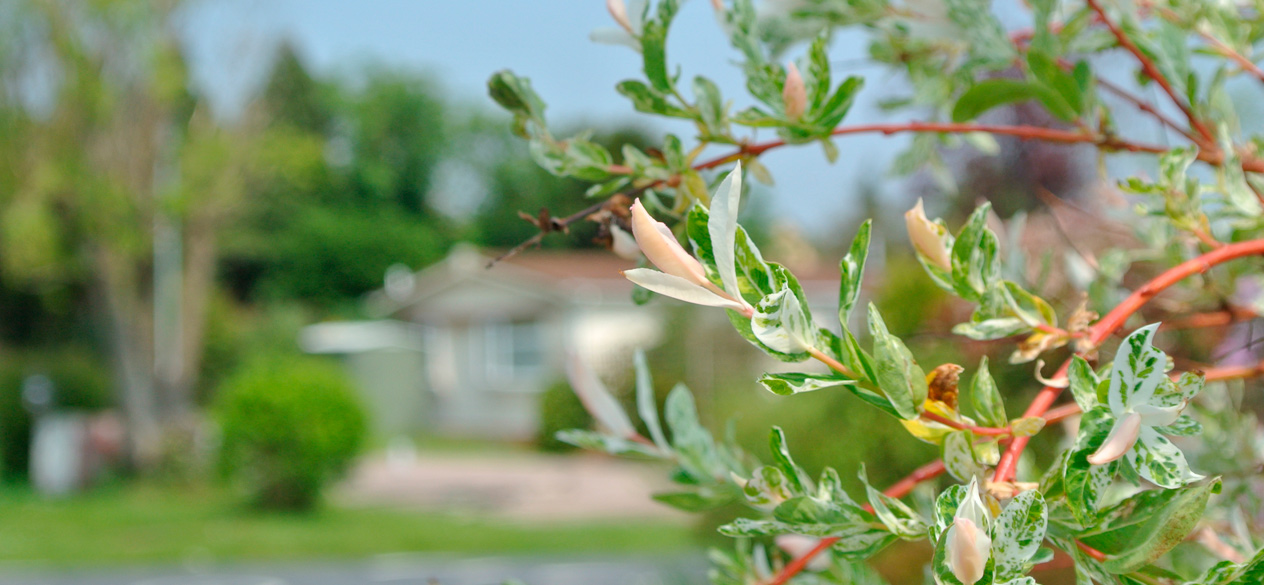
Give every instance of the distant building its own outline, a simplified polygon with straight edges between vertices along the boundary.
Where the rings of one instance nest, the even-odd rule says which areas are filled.
[[[632,286],[620,273],[635,265],[604,251],[529,251],[487,268],[490,258],[469,247],[457,247],[445,260],[416,273],[403,269],[390,271],[384,288],[371,294],[366,302],[374,321],[320,323],[303,329],[300,341],[305,352],[341,355],[362,387],[378,435],[393,436],[417,433],[511,439],[530,439],[537,431],[539,392],[564,379],[564,361],[572,351],[606,378],[626,376],[632,352],[638,347],[651,348],[669,334],[691,335],[665,320],[683,303],[664,299],[639,307],[631,301]],[[699,332],[697,342],[687,343],[688,362],[699,364],[692,376],[706,384],[717,361],[751,369],[771,365],[736,337],[721,310],[703,309],[689,312],[691,329],[696,321],[732,335],[737,350],[718,355],[709,335]],[[837,297],[837,273],[832,280],[812,279],[801,281],[814,304],[832,308],[820,314],[828,318]]]

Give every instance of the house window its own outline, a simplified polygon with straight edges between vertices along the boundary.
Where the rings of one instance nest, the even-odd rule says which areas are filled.
[[[540,323],[532,321],[510,322],[487,323],[484,330],[485,368],[486,377],[489,382],[504,384],[506,390],[534,391],[538,389],[533,379],[542,372],[545,364],[545,355]]]

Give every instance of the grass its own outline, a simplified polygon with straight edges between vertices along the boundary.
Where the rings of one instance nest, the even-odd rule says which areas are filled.
[[[697,548],[689,527],[676,522],[643,520],[529,524],[495,519],[384,509],[342,509],[330,507],[309,515],[258,512],[244,508],[225,491],[206,487],[177,489],[141,484],[108,487],[87,495],[63,500],[46,500],[25,489],[0,488],[0,561],[58,567],[167,563],[195,560],[233,561],[335,559],[357,559],[383,553],[422,552],[498,554],[665,553]]]

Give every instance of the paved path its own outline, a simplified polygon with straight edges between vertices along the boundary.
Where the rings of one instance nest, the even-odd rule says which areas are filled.
[[[553,456],[531,453],[515,453],[488,455],[437,455],[404,452],[367,457],[335,491],[333,500],[343,505],[380,505],[467,511],[485,515],[527,520],[545,519],[680,518],[682,514],[649,499],[652,493],[670,489],[666,468],[652,463],[623,460],[592,454]]]
[[[348,585],[371,584],[411,585],[495,585],[516,580],[527,585],[692,585],[705,583],[705,562],[699,557],[655,558],[514,558],[500,557],[457,559],[416,555],[383,555],[370,561],[359,563],[246,566],[193,570],[176,568],[82,570],[59,572],[22,572],[0,566],[0,583],[7,585]]]

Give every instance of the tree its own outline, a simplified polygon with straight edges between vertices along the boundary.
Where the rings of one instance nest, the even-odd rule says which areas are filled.
[[[163,430],[187,424],[201,356],[205,309],[216,262],[217,232],[231,215],[249,178],[257,136],[248,116],[230,128],[213,119],[203,101],[188,87],[186,67],[171,20],[175,5],[118,0],[104,3],[22,2],[11,6],[17,31],[5,38],[3,76],[6,151],[23,153],[0,161],[5,182],[3,265],[9,281],[37,290],[42,286],[84,282],[89,290],[114,365],[120,404],[128,420],[132,458],[142,466],[158,459]],[[35,78],[52,79],[46,86],[31,82]]]

